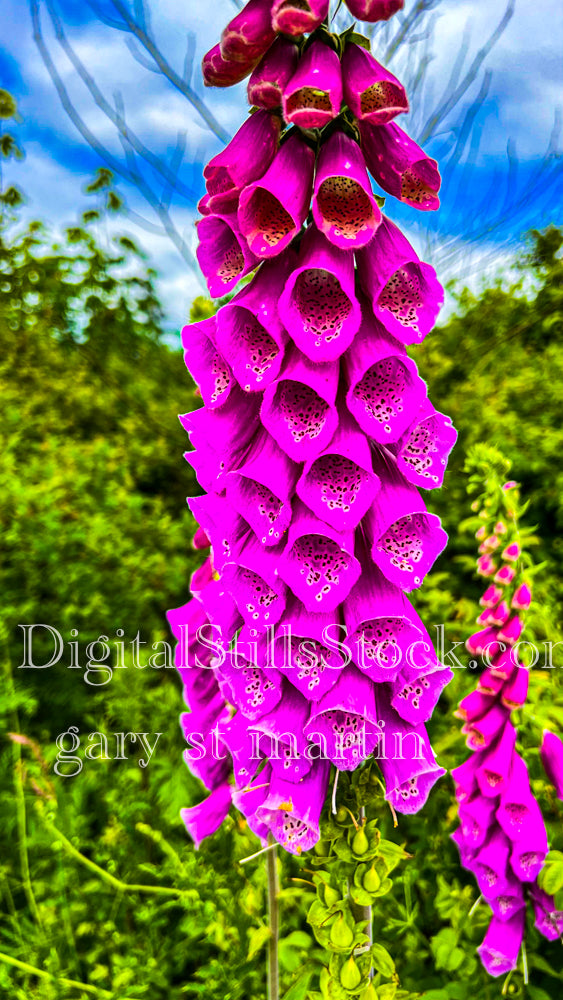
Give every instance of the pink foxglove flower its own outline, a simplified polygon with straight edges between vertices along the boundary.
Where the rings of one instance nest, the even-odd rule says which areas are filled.
[[[381,221],[381,212],[373,196],[363,157],[358,144],[342,132],[336,131],[321,148],[316,169],[312,206],[313,217],[318,228],[333,244],[343,250],[358,249],[369,243]]]
[[[272,9],[272,23],[275,30],[284,34],[295,36],[314,31],[328,15],[329,9],[329,0],[273,0]]]
[[[387,20],[394,14],[404,8],[404,0],[346,0],[346,4],[355,18],[369,22],[374,22],[382,20]]]
[[[282,103],[283,116],[286,121],[305,129],[321,128],[337,116],[341,108],[343,93],[340,61],[337,54],[332,48],[320,41],[315,41],[305,52],[300,61],[294,74],[286,86]]]
[[[275,39],[276,32],[271,23],[271,0],[248,0],[245,6],[227,25],[221,34],[220,47],[222,57],[226,62],[245,63],[254,62],[263,55]]]
[[[359,45],[349,43],[346,47],[342,60],[342,68],[345,102],[357,118],[375,125],[387,124],[399,114],[408,112],[409,108],[407,96],[402,84],[365,49]]]
[[[430,489],[442,486],[449,455],[457,439],[457,433],[449,417],[436,411],[429,399],[425,397],[415,419],[403,433],[392,450],[396,454],[398,468],[408,481],[419,487]]]
[[[199,265],[206,279],[210,294],[216,297],[221,297],[233,289],[241,278],[258,265],[258,259],[249,248],[245,239],[239,229],[236,215],[207,215],[198,222],[199,244],[196,253]]]
[[[279,35],[251,74],[248,84],[247,91],[249,104],[269,110],[281,107],[284,90],[296,69],[299,59],[299,50],[297,45],[289,39]]]
[[[421,148],[395,123],[381,126],[371,124],[365,120],[359,122],[360,134],[367,167],[372,175],[384,190],[398,199],[415,208],[425,211],[438,209],[440,203],[437,195],[441,184],[441,180],[436,161],[426,156]]]
[[[203,172],[209,199],[206,208],[206,214],[236,211],[241,190],[265,173],[270,165],[277,151],[281,124],[279,117],[262,110],[249,116],[226,147],[208,162]]]
[[[553,786],[559,799],[563,800],[563,740],[548,730],[544,730],[540,752],[541,759],[546,775]]]
[[[225,88],[240,82],[252,71],[259,57],[236,62],[224,59],[218,43],[202,59],[202,73],[205,86]]]

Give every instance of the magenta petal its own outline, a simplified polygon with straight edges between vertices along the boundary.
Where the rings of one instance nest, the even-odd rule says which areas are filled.
[[[538,805],[531,791],[527,766],[518,753],[514,752],[508,781],[501,793],[501,798],[496,815],[499,824],[505,833],[512,841],[519,840],[524,836],[531,820],[537,817]]]
[[[376,756],[384,777],[386,786],[386,798],[399,813],[414,813],[423,807],[433,786],[440,777],[446,773],[436,762],[424,725],[413,726],[405,722],[389,705],[387,692],[380,685],[377,690],[377,703],[379,718],[379,725],[383,727],[385,741]]]
[[[387,20],[394,14],[404,8],[404,0],[346,0],[346,4],[353,16],[360,20],[366,21],[371,23],[383,20]]]
[[[316,170],[312,204],[313,218],[319,230],[336,246],[345,251],[358,249],[368,244],[381,221],[381,212],[374,198],[361,151],[357,143],[342,132],[335,132],[321,147]]]
[[[490,829],[494,826],[496,804],[495,800],[483,798],[479,793],[460,804],[459,813],[459,818],[463,835],[468,846],[475,851],[483,846],[489,834]]]
[[[495,797],[502,793],[506,787],[511,768],[512,757],[516,741],[516,730],[508,717],[496,742],[485,752],[478,755],[475,759],[477,781],[481,792],[484,796]]]
[[[436,411],[428,399],[425,399],[414,421],[401,436],[394,450],[397,456],[398,467],[407,480],[416,486],[428,489],[442,486],[449,455],[457,439],[457,433],[449,417]]]
[[[493,915],[501,921],[505,922],[511,919],[516,913],[525,908],[526,902],[523,887],[521,882],[509,872],[507,876],[505,887],[495,895],[486,897],[487,902],[491,908]]]
[[[405,90],[400,81],[383,66],[362,46],[351,43],[346,45],[342,61],[342,71],[345,102],[356,117],[375,125],[387,124],[400,113],[408,112],[409,104]]]
[[[265,173],[274,157],[278,146],[281,122],[278,117],[261,110],[249,116],[226,147],[208,162],[203,171],[210,200],[208,206],[211,212],[218,213],[236,211],[239,195],[242,189]]]
[[[243,62],[236,62],[224,59],[221,53],[220,45],[217,44],[203,56],[202,69],[203,80],[206,87],[228,87],[240,82],[249,74],[256,64],[257,59],[250,59]]]
[[[375,315],[391,335],[406,344],[421,342],[434,325],[443,301],[443,290],[432,267],[420,261],[412,246],[396,226],[385,216],[368,246],[357,253],[358,270],[361,284],[372,303]]]
[[[230,367],[215,345],[215,317],[183,327],[181,334],[185,362],[194,380],[200,389],[202,398],[207,407],[214,408],[223,404],[227,399],[234,383]]]
[[[252,735],[252,723],[238,710],[233,717],[220,725],[218,731],[219,743],[224,744],[227,748],[231,756],[236,788],[243,789],[248,786],[266,759],[266,755],[257,744],[256,735]],[[261,785],[262,781],[256,783]]]
[[[255,61],[262,56],[274,40],[276,33],[271,24],[271,0],[249,0],[243,8],[226,26],[221,34],[220,47],[221,54],[224,60],[247,63],[251,61]]]
[[[251,531],[237,545],[231,556],[232,561],[225,566],[223,579],[226,587],[234,599],[246,623],[258,631],[263,631],[270,625],[276,624],[284,610],[286,595],[286,587],[278,575],[278,566],[281,550],[276,547],[263,548]]]
[[[381,480],[381,487],[364,519],[366,536],[371,546],[371,557],[389,580],[407,591],[419,587],[436,559],[447,543],[447,536],[437,516],[429,513],[417,490],[405,481],[391,464],[383,461],[374,468]]]
[[[460,702],[458,708],[454,714],[465,722],[471,722],[479,719],[489,711],[491,707],[491,699],[480,690],[476,689],[463,698]]]
[[[534,882],[542,868],[549,849],[545,825],[539,805],[531,796],[528,805],[530,812],[522,820],[519,838],[513,842],[510,863],[512,869],[517,878],[523,882]]]
[[[506,888],[508,873],[508,861],[511,847],[511,843],[499,826],[493,825],[488,839],[482,848],[480,848],[474,860],[469,866],[474,873],[480,890],[485,897],[497,895]]]
[[[516,968],[520,949],[523,939],[525,923],[525,909],[521,909],[509,920],[505,922],[496,917],[492,919],[482,944],[477,949],[486,971],[492,976],[496,977],[504,974]]]
[[[329,0],[273,0],[272,9],[272,24],[276,31],[293,36],[297,36],[314,31],[328,15],[329,9]]]
[[[563,912],[556,909],[553,897],[547,894],[536,885],[530,887],[530,895],[532,899],[535,919],[535,926],[544,937],[553,941],[563,936]]]
[[[224,663],[216,669],[229,685],[233,695],[232,702],[247,719],[254,720],[275,708],[282,696],[282,678],[272,669],[264,669],[260,666],[252,663],[237,665],[233,665],[228,655]]]
[[[233,803],[246,819],[249,827],[256,836],[262,841],[262,845],[266,846],[268,834],[268,827],[258,818],[257,811],[264,803],[268,795],[272,774],[271,766],[267,764],[255,777],[251,783],[232,790],[232,799]]]
[[[285,612],[277,627],[277,634],[269,645],[268,663],[284,674],[296,689],[309,700],[318,701],[337,681],[343,662],[342,653],[335,644],[343,638],[339,628],[335,628],[334,614],[324,613],[308,614],[299,600],[293,597],[288,600]]]
[[[213,626],[213,638],[221,639],[223,648],[229,643],[237,631],[242,626],[243,622],[235,603],[225,587],[223,581],[219,579],[210,584],[200,598],[204,606],[206,614]]]
[[[215,298],[225,295],[235,287],[239,280],[257,265],[258,259],[249,249],[245,239],[239,231],[236,214],[227,215],[205,215],[197,224],[199,243],[196,253],[198,262],[206,280],[210,295]]]
[[[325,362],[337,359],[350,344],[361,322],[361,311],[355,292],[353,256],[332,245],[314,226],[309,226],[302,241],[297,265],[290,275],[280,301],[280,312],[289,333],[298,348],[312,361]]]
[[[373,683],[365,676],[361,674],[352,666],[348,666],[339,673],[337,681],[319,701],[312,704],[310,717],[305,728],[305,735],[323,748],[323,753],[341,770],[353,770],[372,753],[382,735],[378,725]]]
[[[259,400],[234,386],[226,403],[219,408],[212,410],[205,407],[180,416],[180,421],[185,430],[190,434],[190,440],[195,447],[212,444],[213,449],[226,463],[238,456],[241,450],[259,429],[260,423],[258,412]]]
[[[511,710],[523,706],[527,698],[529,682],[529,672],[524,666],[518,666],[511,677],[505,684],[502,691],[501,699],[503,704]]]
[[[531,590],[528,584],[522,582],[515,592],[512,598],[511,604],[512,608],[525,610],[528,609],[531,603]]]
[[[273,257],[281,253],[289,244],[300,229],[307,217],[312,187],[315,156],[314,152],[295,129],[282,144],[267,171],[257,180],[245,187],[240,196],[238,215],[238,223],[252,253],[259,258]]]
[[[293,594],[301,600],[309,612],[332,611],[346,598],[360,574],[360,565],[354,554],[354,531],[340,533],[315,517],[302,502],[296,500],[292,523],[289,529],[287,543],[279,563],[279,572]]]
[[[337,116],[340,112],[343,94],[340,60],[336,52],[322,41],[315,41],[306,50],[300,60],[296,70],[285,89],[282,104],[283,116],[286,122],[294,124],[304,129],[321,128]]]
[[[255,733],[256,746],[262,746],[266,743],[268,757],[273,769],[273,774],[296,783],[311,770],[312,761],[307,754],[307,742],[303,734],[309,711],[309,702],[288,683],[284,682],[282,697],[275,708],[252,722],[251,731]]]
[[[494,675],[491,669],[487,668],[480,676],[478,680],[478,690],[484,695],[488,697],[496,697],[500,692],[504,684],[504,680]]]
[[[197,806],[181,809],[180,814],[188,832],[194,842],[196,851],[204,839],[214,833],[221,825],[228,813],[231,803],[231,787],[225,783],[215,789],[210,796]]]
[[[288,336],[278,316],[279,298],[286,281],[288,268],[293,260],[293,252],[284,257],[262,265],[248,285],[244,286],[238,294],[218,312],[216,319],[216,331],[217,345],[229,362],[238,381],[245,391],[261,390],[278,376]]]
[[[413,621],[414,614],[411,606],[401,590],[389,582],[379,569],[367,560],[362,559],[362,575],[344,602],[344,613],[349,645],[355,663],[374,682],[393,681],[404,665],[407,652],[422,638],[422,633]]]
[[[462,728],[462,732],[467,735],[467,744],[470,749],[475,750],[483,749],[491,746],[495,739],[502,732],[510,714],[509,710],[497,703],[493,703],[492,707],[482,716],[467,723]]]
[[[563,741],[557,736],[548,730],[544,730],[540,752],[541,760],[547,777],[553,786],[559,799],[563,801]]]
[[[299,48],[293,41],[282,36],[278,36],[252,73],[248,84],[247,91],[249,104],[266,109],[273,109],[281,106],[284,89],[295,71],[299,60]]]
[[[381,444],[397,441],[411,422],[413,413],[418,410],[426,396],[426,384],[418,375],[416,364],[406,354],[405,348],[396,341],[390,341],[385,328],[373,315],[368,305],[364,303],[362,311],[363,322],[353,344],[343,357],[348,389],[346,397],[347,406],[365,433]]]
[[[451,770],[451,775],[456,787],[455,793],[457,800],[460,804],[465,802],[474,795],[478,788],[477,779],[477,772],[480,762],[479,756],[473,756],[457,767]]]
[[[298,352],[287,352],[284,365],[278,380],[270,384],[265,391],[260,414],[262,423],[284,451],[297,463],[314,459],[326,448],[332,439],[338,423],[336,400],[339,372],[338,364],[333,362],[314,364]]]
[[[233,509],[226,499],[216,494],[208,494],[204,496],[189,499],[189,507],[197,521],[203,525],[211,540],[213,565],[218,572],[222,572],[226,563],[232,559],[234,550],[247,529],[245,523]]]
[[[333,439],[318,457],[305,463],[302,475],[296,486],[297,494],[317,516],[339,531],[346,531],[355,528],[370,506],[379,486],[379,478],[373,473],[371,452],[367,441],[345,408],[341,406],[339,410],[339,424]]]
[[[326,796],[330,767],[327,761],[319,760],[314,765],[310,772],[298,782],[290,782],[274,775],[271,781],[267,799],[256,811],[257,818],[267,825],[276,840],[290,853],[298,855],[314,846],[319,838],[319,820]]]
[[[181,727],[186,741],[193,745],[184,752],[184,760],[191,773],[200,780],[208,789],[213,790],[225,781],[230,771],[230,759],[228,753],[218,754],[217,749],[218,728],[229,719],[229,711],[222,695],[217,693],[205,703],[198,706],[189,713],[182,713],[180,717]]]
[[[373,125],[366,121],[360,121],[359,126],[363,151],[368,169],[375,179],[385,191],[414,208],[425,211],[438,209],[440,204],[437,194],[440,188],[441,180],[436,161],[428,157],[420,147],[395,123],[384,125]]]
[[[292,518],[291,499],[299,469],[277,445],[266,431],[262,431],[255,439],[243,465],[228,474],[226,498],[250,525],[262,543],[267,546],[276,545],[282,540]]]
[[[453,673],[450,668],[437,663],[432,668],[422,672],[415,667],[408,666],[402,670],[398,678],[393,683],[391,687],[391,704],[404,719],[414,724],[426,721],[430,718],[444,688],[453,679]]]

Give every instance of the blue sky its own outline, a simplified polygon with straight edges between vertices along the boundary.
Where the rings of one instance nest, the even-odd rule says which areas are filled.
[[[439,159],[449,184],[441,211],[434,218],[420,218],[388,201],[387,211],[405,226],[418,249],[434,260],[443,276],[472,277],[509,258],[526,228],[551,221],[563,222],[561,184],[546,191],[538,183],[518,214],[508,210],[505,225],[488,234],[488,218],[496,216],[506,196],[506,152],[508,140],[519,161],[511,190],[523,189],[536,172],[550,140],[556,105],[563,105],[563,6],[559,0],[545,0],[541,5],[517,0],[514,17],[485,64],[492,73],[490,88],[477,120],[482,140],[471,172],[447,171],[457,113],[449,118],[425,148]],[[23,120],[16,132],[26,151],[26,163],[10,169],[9,177],[23,188],[29,200],[25,211],[58,227],[72,222],[88,203],[82,187],[101,163],[70,122],[35,46],[28,0],[3,0],[0,9],[0,85],[15,93]],[[126,35],[101,22],[95,11],[115,16],[111,0],[52,0],[69,40],[110,104],[116,91],[121,92],[128,122],[144,143],[160,156],[172,156],[178,131],[186,133],[186,153],[179,175],[186,192],[201,193],[201,165],[222,146],[184,97],[163,78],[138,64],[129,50]],[[237,8],[233,0],[152,0],[152,31],[169,62],[181,75],[189,31],[195,36],[193,85],[227,133],[233,134],[246,113],[244,84],[228,90],[204,91],[197,77],[201,55],[215,43],[224,24]],[[433,14],[432,58],[424,92],[411,102],[414,113],[400,122],[413,135],[446,86],[467,25],[469,30],[468,61],[478,51],[503,14],[507,0],[439,0]],[[171,330],[184,321],[191,297],[202,290],[198,280],[166,238],[145,232],[139,233],[124,219],[117,227],[135,234],[159,270],[159,285]],[[46,40],[63,83],[85,122],[112,155],[124,160],[113,126],[96,106],[55,39],[45,0],[38,0]],[[195,249],[194,210],[189,198],[174,198],[171,208],[176,227],[191,249]],[[130,208],[155,221],[136,191],[125,183],[118,184]],[[465,111],[480,89],[482,73],[457,110]],[[400,53],[390,67],[400,76],[409,71]],[[477,219],[478,244],[468,242],[466,228]],[[385,35],[375,36],[375,53],[381,53]],[[414,52],[414,62],[422,56],[422,42]],[[488,195],[487,207],[479,207],[486,191]],[[131,8],[134,0],[120,0]]]

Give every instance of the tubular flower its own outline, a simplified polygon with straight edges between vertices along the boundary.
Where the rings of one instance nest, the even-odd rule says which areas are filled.
[[[506,545],[500,557],[513,565],[503,564],[479,601],[484,610],[478,619],[488,627],[467,639],[467,647],[471,653],[484,656],[489,667],[480,676],[477,688],[462,700],[456,713],[464,722],[462,730],[473,753],[467,761],[452,771],[459,808],[460,825],[453,836],[459,850],[462,865],[473,873],[481,892],[493,914],[484,942],[477,949],[485,969],[494,977],[516,968],[524,933],[527,898],[531,900],[538,930],[549,940],[558,937],[563,923],[552,898],[540,889],[536,881],[548,854],[547,833],[539,805],[532,792],[526,763],[515,749],[517,733],[511,717],[512,711],[526,703],[529,672],[518,660],[516,644],[523,630],[523,619],[510,608],[524,610],[530,605],[531,591],[520,579],[520,544],[516,540]],[[548,777],[554,778],[558,770],[552,766],[549,737],[558,744],[563,775],[563,745],[549,734],[540,751]],[[482,525],[476,535],[478,540],[490,539],[493,522]],[[506,535],[510,529],[503,523],[497,521],[494,532]],[[495,515],[485,508],[484,518],[489,521]],[[502,571],[508,568],[512,571],[506,578]],[[483,555],[477,561],[479,570]]]
[[[456,434],[449,419],[434,408],[406,346],[420,342],[434,325],[444,295],[435,275],[391,220],[383,217],[368,173],[373,129],[393,137],[392,119],[409,108],[403,85],[364,49],[348,41],[332,46],[321,23],[328,13],[328,0],[251,0],[224,29],[219,46],[204,58],[205,83],[226,86],[251,72],[247,95],[256,108],[226,147],[204,169],[206,192],[200,203],[198,258],[213,297],[234,293],[211,318],[182,329],[182,345],[203,406],[180,418],[193,448],[185,454],[205,494],[188,500],[198,526],[193,543],[205,558],[190,580],[191,602],[169,613],[177,644],[175,658],[189,711],[182,713],[186,765],[212,794],[181,814],[196,844],[218,827],[232,804],[263,842],[270,834],[295,855],[317,843],[331,766],[350,772],[375,757],[385,780],[387,798],[394,810],[411,813],[421,808],[442,770],[434,758],[425,726],[452,671],[439,663],[424,625],[404,593],[418,587],[447,540],[438,517],[428,511],[417,487],[439,487]],[[501,698],[502,681],[491,664],[496,703],[483,691],[468,704],[465,720],[473,740],[487,746],[490,760],[486,781],[508,784],[512,747],[506,719],[525,693],[519,674]],[[435,194],[438,181],[422,151],[406,138],[397,150],[389,139],[382,155],[399,196],[422,208]],[[512,629],[518,611],[500,587],[485,627]],[[388,19],[402,3],[359,0],[349,6],[372,21]],[[485,823],[473,802],[485,777],[472,774],[467,815]],[[536,853],[542,846],[534,816],[530,818]],[[518,844],[509,855],[524,865]],[[502,739],[503,759],[494,755]]]
[[[360,121],[359,126],[363,150],[368,170],[384,190],[406,204],[423,211],[439,209],[439,200],[437,196],[441,182],[436,161],[426,156],[421,148],[412,140],[394,123],[382,126],[373,125],[368,121]]]
[[[369,22],[374,22],[382,20],[387,20],[394,14],[404,8],[404,0],[346,0],[346,4],[355,18]]]

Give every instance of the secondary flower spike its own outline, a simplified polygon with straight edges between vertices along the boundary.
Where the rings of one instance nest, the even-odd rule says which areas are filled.
[[[447,539],[438,518],[428,511],[416,487],[440,486],[455,433],[448,418],[436,410],[406,346],[422,341],[435,322],[444,295],[432,268],[420,259],[396,225],[382,215],[371,177],[377,174],[360,129],[394,135],[394,118],[410,108],[402,82],[348,36],[330,37],[329,0],[251,0],[233,16],[204,62],[205,84],[225,87],[250,75],[246,91],[254,109],[227,146],[204,167],[206,190],[200,202],[198,257],[212,296],[221,300],[214,316],[183,329],[181,342],[203,406],[180,418],[194,449],[186,454],[204,493],[188,500],[197,525],[189,531],[203,558],[190,580],[192,602],[172,615],[178,646],[175,656],[190,712],[182,714],[186,764],[212,795],[183,813],[186,828],[197,844],[217,827],[232,804],[264,846],[271,834],[287,851],[299,854],[317,844],[328,787],[342,794],[330,771],[380,766],[391,809],[411,813],[421,808],[442,771],[434,756],[424,727],[451,672],[438,661],[427,630],[404,593],[418,587]],[[464,705],[471,738],[487,744],[487,765],[471,775],[466,818],[484,824],[490,803],[479,812],[473,801],[482,783],[512,790],[510,710],[525,697],[525,677],[511,665],[511,680],[502,691],[501,669],[507,671],[500,644],[480,693]],[[400,153],[392,146],[382,154],[400,196],[420,207],[420,150],[412,145]],[[507,630],[515,644],[519,601],[506,584],[478,627]],[[350,9],[363,20],[386,20],[403,5],[395,0],[350,0]],[[529,810],[535,863],[542,853],[541,830]],[[520,872],[527,857],[515,840],[508,854]],[[512,539],[507,532],[495,551],[494,573]]]

